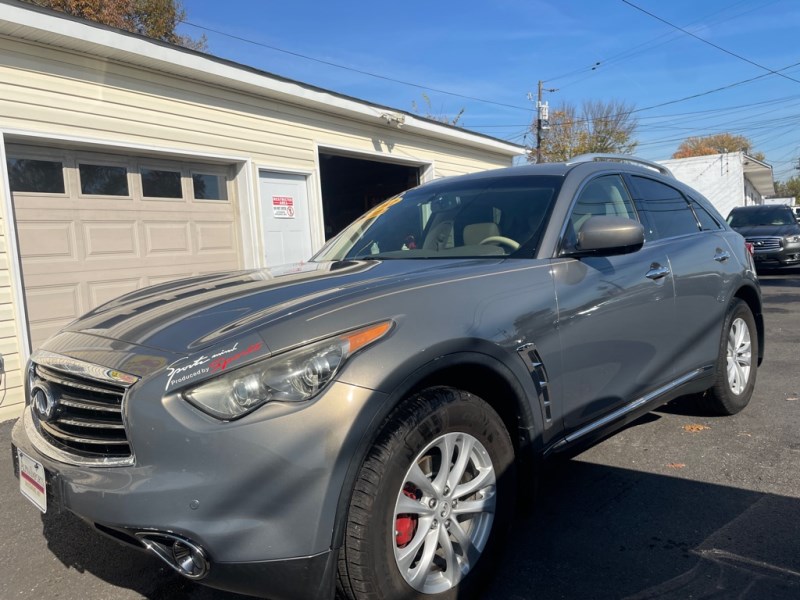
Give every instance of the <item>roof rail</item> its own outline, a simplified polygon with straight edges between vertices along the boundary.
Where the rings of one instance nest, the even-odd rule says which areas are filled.
[[[600,161],[623,162],[643,166],[655,170],[663,175],[674,178],[673,174],[667,167],[655,162],[629,155],[589,153],[590,154],[582,154],[571,158],[565,163],[568,165],[587,162]]]

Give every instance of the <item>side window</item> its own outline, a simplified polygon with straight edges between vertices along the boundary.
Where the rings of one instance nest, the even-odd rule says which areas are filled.
[[[720,225],[714,217],[701,205],[693,198],[690,198],[690,203],[692,208],[703,231],[713,231],[721,229]]]
[[[581,227],[592,216],[613,216],[637,219],[630,196],[620,176],[616,175],[605,175],[597,178],[589,182],[580,193],[572,211],[567,231],[567,245],[572,245],[571,241],[577,239],[577,235]]]
[[[657,181],[645,177],[633,176],[639,199],[639,207],[646,221],[646,239],[649,241],[699,232],[699,226],[696,218],[683,194],[676,189]]]

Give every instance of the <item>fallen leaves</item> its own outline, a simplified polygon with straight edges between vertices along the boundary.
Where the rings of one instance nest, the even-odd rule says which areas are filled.
[[[700,424],[688,424],[683,426],[683,429],[688,432],[694,433],[710,429],[710,427]]]

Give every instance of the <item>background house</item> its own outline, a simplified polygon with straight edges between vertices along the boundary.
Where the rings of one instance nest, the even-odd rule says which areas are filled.
[[[775,194],[772,166],[741,152],[734,152],[678,159],[658,161],[671,170],[677,179],[692,187],[709,199],[723,217],[727,216],[734,207],[763,203],[765,197]]]
[[[0,309],[0,351],[3,361],[0,419],[18,415],[22,405],[22,368],[31,350],[73,318],[123,293],[183,276],[304,261],[352,218],[400,191],[431,179],[510,165],[522,147],[203,54],[9,0],[0,0]]]

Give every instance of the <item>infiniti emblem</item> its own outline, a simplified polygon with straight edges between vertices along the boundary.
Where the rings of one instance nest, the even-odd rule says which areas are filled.
[[[39,419],[43,421],[50,421],[54,419],[58,406],[58,400],[49,386],[45,383],[38,383],[31,389],[31,404],[34,412]]]

